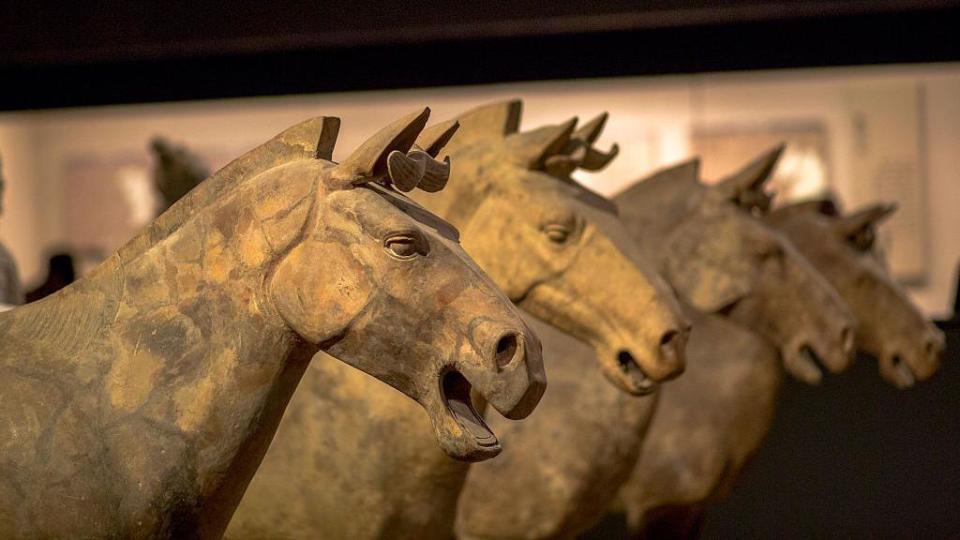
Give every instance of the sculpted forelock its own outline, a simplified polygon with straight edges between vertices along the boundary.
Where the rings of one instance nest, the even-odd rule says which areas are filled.
[[[384,128],[341,166],[316,156],[328,156],[337,122],[319,118],[297,126],[235,161],[191,193],[86,278],[43,301],[0,315],[0,378],[17,399],[0,401],[0,537],[219,537],[267,447],[283,411],[311,356],[321,347],[346,364],[373,374],[417,401],[428,414],[443,449],[468,460],[500,451],[495,439],[485,444],[467,430],[483,423],[467,404],[471,385],[502,413],[520,418],[530,412],[544,390],[538,343],[514,309],[455,243],[392,201],[395,180],[383,166],[391,152],[408,152],[429,111],[423,109]]]

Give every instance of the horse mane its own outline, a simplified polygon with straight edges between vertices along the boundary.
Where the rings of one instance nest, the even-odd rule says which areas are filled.
[[[616,144],[607,152],[595,149],[593,144],[600,135],[607,118],[604,113],[577,128],[577,119],[573,118],[561,124],[544,126],[521,132],[522,100],[514,99],[478,107],[455,117],[461,127],[445,149],[458,161],[482,155],[509,163],[523,170],[542,173],[544,179],[551,179],[573,191],[574,197],[595,208],[614,214],[618,211],[610,201],[574,180],[570,175],[577,169],[596,171],[606,166],[619,152]],[[457,215],[470,215],[483,197],[454,196],[452,192],[447,196]],[[458,190],[469,189],[481,194],[488,188],[457,181]]]
[[[656,171],[646,178],[637,181],[613,197],[622,218],[631,230],[643,231],[644,235],[651,234],[655,231],[664,232],[685,215],[688,211],[701,197],[705,187],[699,180],[699,160],[691,160]]]
[[[331,159],[340,119],[332,117],[316,117],[290,127],[263,144],[245,153],[219,170],[188,193],[143,229],[116,253],[122,261],[128,261],[149,249],[158,242],[170,236],[200,211],[219,199],[222,195],[235,189],[249,180],[270,169],[293,161],[305,159]]]
[[[815,214],[830,218],[837,218],[841,216],[842,212],[839,203],[832,196],[828,195],[823,197],[795,202],[791,202],[776,208],[771,212],[772,215],[783,216],[789,216],[801,214]]]

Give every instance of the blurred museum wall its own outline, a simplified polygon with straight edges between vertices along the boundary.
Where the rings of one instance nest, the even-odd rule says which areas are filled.
[[[339,152],[348,152],[366,136],[396,117],[427,104],[437,121],[484,102],[517,97],[525,100],[524,128],[558,122],[577,114],[583,121],[604,110],[612,114],[600,144],[619,143],[622,153],[604,172],[579,176],[586,185],[608,195],[659,167],[702,154],[704,175],[715,180],[781,140],[789,144],[774,186],[786,198],[806,198],[831,189],[848,209],[879,200],[898,201],[901,211],[884,227],[882,240],[892,268],[923,308],[934,317],[950,313],[960,246],[960,64],[835,68],[627,78],[348,93],[21,112],[0,114],[0,153],[8,186],[0,234],[17,259],[27,284],[41,280],[47,253],[62,246],[94,257],[112,252],[150,218],[152,209],[148,141],[156,134],[187,145],[216,168],[297,121],[326,113],[342,117]]]

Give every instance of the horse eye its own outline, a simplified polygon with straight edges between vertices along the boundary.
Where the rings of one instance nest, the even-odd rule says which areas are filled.
[[[551,242],[559,244],[565,243],[568,239],[571,233],[571,231],[565,226],[557,224],[551,224],[544,227],[543,231]]]
[[[409,234],[399,234],[387,238],[384,243],[384,247],[389,253],[398,258],[405,259],[409,259],[421,254],[425,254],[425,250],[421,247],[422,244],[416,236]]]

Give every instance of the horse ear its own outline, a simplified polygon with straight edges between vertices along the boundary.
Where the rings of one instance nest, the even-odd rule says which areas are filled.
[[[588,144],[594,143],[598,138],[604,128],[609,116],[608,112],[604,112],[585,123],[574,133],[573,138],[583,141]]]
[[[432,157],[436,157],[443,148],[447,144],[457,131],[460,125],[457,120],[451,120],[428,127],[421,132],[415,143],[415,147],[421,149]]]
[[[575,117],[562,124],[542,127],[531,131],[513,134],[507,137],[506,142],[508,153],[512,162],[520,166],[533,170],[542,170],[548,158],[561,152],[570,140],[577,122]]]
[[[838,218],[834,224],[834,229],[844,236],[849,236],[854,235],[864,230],[875,226],[886,219],[896,211],[897,206],[894,202],[889,204],[877,204],[866,207],[851,214]]]
[[[608,112],[604,112],[582,125],[572,136],[572,140],[578,147],[574,152],[578,154],[578,162],[577,167],[589,171],[598,171],[607,166],[620,153],[618,144],[613,144],[609,150],[605,152],[595,149],[593,145],[602,133],[609,116]]]
[[[727,199],[750,205],[756,202],[760,202],[755,195],[762,195],[769,206],[769,200],[763,190],[764,183],[769,179],[780,157],[785,149],[785,145],[781,144],[763,154],[738,171],[714,185],[713,189],[720,193]]]
[[[430,114],[430,108],[424,108],[395,121],[381,130],[365,142],[347,158],[337,165],[331,175],[332,178],[354,185],[365,183],[388,173],[388,156],[394,151],[405,153],[410,149],[425,126]]]

